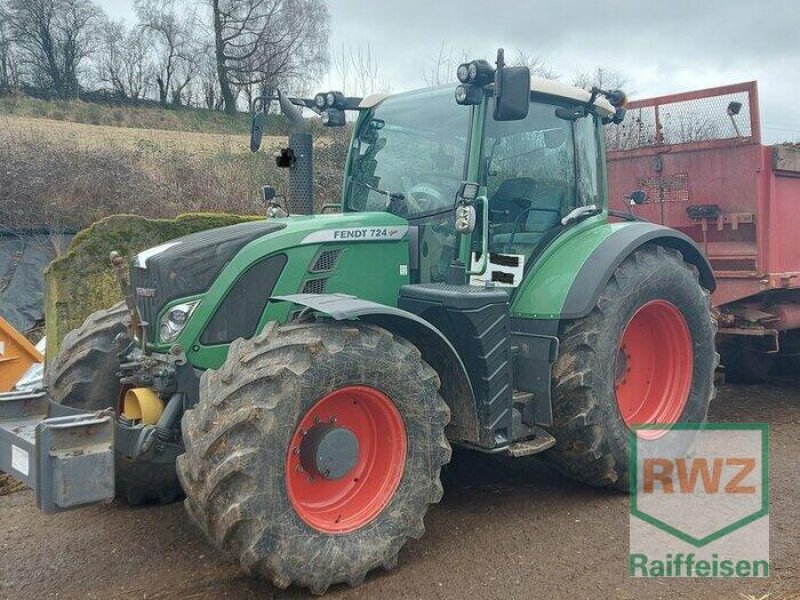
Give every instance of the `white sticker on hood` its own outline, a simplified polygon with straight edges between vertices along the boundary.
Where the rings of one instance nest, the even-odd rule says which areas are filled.
[[[141,252],[134,257],[134,266],[144,269],[147,269],[147,260],[181,243],[180,241],[175,241],[171,242],[168,242]]]

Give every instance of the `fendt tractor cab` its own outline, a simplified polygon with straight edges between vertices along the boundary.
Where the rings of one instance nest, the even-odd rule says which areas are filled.
[[[239,561],[245,571],[284,587],[296,583],[319,594],[338,581],[356,585],[375,567],[392,568],[406,539],[423,535],[426,509],[441,498],[440,470],[450,460],[452,444],[515,458],[539,453],[564,473],[589,484],[628,488],[629,432],[637,424],[704,422],[713,390],[715,324],[707,299],[715,284],[709,266],[689,237],[667,227],[615,217],[608,212],[603,127],[624,118],[624,96],[620,91],[586,90],[531,77],[526,67],[505,67],[501,51],[494,66],[482,59],[459,66],[454,100],[452,87],[360,99],[333,92],[306,99],[278,98],[292,126],[289,144],[276,159],[289,173],[286,198],[265,186],[269,218],[190,235],[139,253],[127,268],[115,257],[128,302],[95,314],[64,339],[59,356],[48,368],[46,392],[5,396],[0,403],[0,466],[36,488],[39,507],[52,512],[120,495],[132,502],[184,498],[189,514],[211,541]],[[340,202],[313,216],[312,141],[300,109],[317,111],[325,125],[353,127]],[[267,98],[253,118],[252,150],[259,149]],[[638,433],[654,440],[660,431]]]

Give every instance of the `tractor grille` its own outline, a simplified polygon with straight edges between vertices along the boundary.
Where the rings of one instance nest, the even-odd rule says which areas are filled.
[[[315,273],[325,272],[334,270],[341,254],[342,250],[340,249],[334,249],[332,250],[324,250],[319,253],[310,270],[310,272]]]
[[[318,278],[314,279],[310,279],[306,281],[302,289],[302,293],[307,294],[321,294],[325,292],[327,282],[327,278]]]

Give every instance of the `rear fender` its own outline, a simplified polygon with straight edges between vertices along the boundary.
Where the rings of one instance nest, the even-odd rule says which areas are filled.
[[[474,394],[464,365],[455,349],[441,331],[420,317],[404,310],[342,294],[298,294],[272,297],[272,301],[285,301],[328,316],[336,320],[359,320],[379,326],[409,341],[419,349],[423,358],[438,374],[441,381],[440,394],[451,409],[452,418],[447,430],[448,438],[453,441],[460,441],[477,444],[479,440],[479,424]]]
[[[529,272],[523,285],[515,296],[512,305],[512,317],[542,319],[577,319],[588,315],[597,302],[602,291],[619,265],[638,248],[647,244],[660,245],[678,250],[686,262],[697,268],[700,284],[712,293],[716,286],[712,269],[696,243],[683,233],[667,227],[647,222],[626,222],[628,223],[599,224],[567,238],[561,244],[557,241],[552,247]]]

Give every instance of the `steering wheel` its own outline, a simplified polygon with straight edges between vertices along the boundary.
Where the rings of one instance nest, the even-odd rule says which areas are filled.
[[[461,183],[461,178],[453,175],[430,172],[424,172],[417,175],[419,182],[407,191],[407,196],[411,196],[418,204],[444,206],[448,200],[443,188],[447,189],[450,186],[445,186],[436,183],[436,180],[446,180]]]

